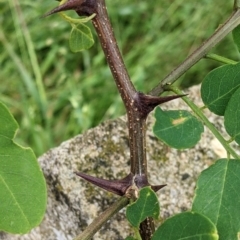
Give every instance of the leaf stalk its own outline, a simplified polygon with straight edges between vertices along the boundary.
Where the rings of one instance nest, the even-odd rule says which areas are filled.
[[[205,57],[205,58],[214,60],[224,64],[235,64],[238,62],[231,59],[225,58],[227,57],[220,56],[216,54],[210,53],[211,54],[207,54]]]

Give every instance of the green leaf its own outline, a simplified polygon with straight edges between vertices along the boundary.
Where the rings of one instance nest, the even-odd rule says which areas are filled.
[[[240,50],[240,26],[238,26],[232,31],[233,39],[238,49],[239,52]]]
[[[170,146],[179,149],[183,149],[192,147],[201,139],[201,134],[204,130],[203,124],[195,117],[189,112],[184,110],[168,111],[164,111],[158,107],[155,112],[155,116],[156,120],[153,130],[154,134],[161,140]]]
[[[240,144],[240,120],[239,122],[240,116],[240,86],[234,93],[231,98],[227,106],[224,116],[224,123],[226,130],[230,136],[234,138],[235,141],[239,144]]]
[[[153,235],[152,240],[157,240],[161,239],[168,240],[184,240],[182,239],[191,240],[217,240],[218,236],[216,228],[212,222],[207,218],[199,213],[189,212],[183,212],[185,213],[178,214],[166,220],[156,231]]]
[[[73,25],[73,27],[70,35],[69,42],[70,47],[71,51],[76,52],[82,51],[86,49],[89,49],[94,43],[94,42],[91,31],[87,26],[83,24],[78,24],[80,25]]]
[[[233,65],[225,65],[217,68],[212,71],[205,77],[201,86],[201,93],[202,99],[204,103],[209,109],[211,111],[218,115],[223,116],[228,103],[231,97],[235,91],[239,88],[240,84],[240,63]]]
[[[155,193],[151,188],[152,187],[145,187],[140,190],[139,194],[139,198],[134,202],[133,203],[128,205],[126,211],[126,216],[128,220],[131,224],[134,227],[138,228],[141,222],[147,218],[148,217],[152,217],[156,219],[158,218],[160,210],[158,199]]]
[[[238,240],[238,234],[240,231],[240,160],[234,160],[220,159],[213,165],[209,167],[209,168],[202,172],[197,182],[197,187],[195,192],[195,196],[192,208],[193,211],[203,214],[209,218],[217,227],[220,239],[227,240]]]
[[[38,164],[35,156],[32,150],[28,148],[24,148],[14,143],[13,139],[18,127],[17,123],[4,105],[0,102],[0,231],[23,234],[29,231],[40,223],[44,215],[46,208],[46,186],[43,174]]]

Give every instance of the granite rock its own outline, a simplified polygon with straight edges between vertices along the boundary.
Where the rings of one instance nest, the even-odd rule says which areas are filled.
[[[118,197],[94,186],[86,182],[75,175],[73,171],[80,171],[98,177],[109,179],[121,179],[129,173],[129,150],[126,123],[126,117],[124,116],[114,120],[106,121],[95,128],[91,129],[84,133],[64,142],[59,146],[50,150],[38,159],[45,176],[48,188],[48,204],[46,214],[42,223],[28,234],[22,235],[1,234],[0,239],[5,240],[67,240],[71,239],[82,231],[88,224],[118,198]],[[225,152],[219,143],[206,128],[200,141],[193,149],[181,150],[172,149],[160,142],[152,133],[152,127],[154,123],[154,119],[151,115],[148,120],[147,141],[147,152],[149,175],[149,180],[152,185],[163,184],[168,185],[157,193],[161,204],[161,221],[175,214],[190,209],[196,181],[201,171],[206,168],[219,158],[225,157]],[[131,233],[131,228],[125,219],[124,210],[122,210],[103,226],[103,228],[94,236],[93,240],[110,240],[123,239]],[[189,109],[181,99],[178,99],[160,106],[164,109]],[[203,105],[200,101],[199,85],[188,90],[189,97],[199,106]],[[223,132],[223,123],[222,119],[206,111],[206,113],[209,119]]]

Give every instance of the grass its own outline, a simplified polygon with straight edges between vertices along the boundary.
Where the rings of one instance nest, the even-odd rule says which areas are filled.
[[[20,125],[17,141],[24,145],[32,147],[37,156],[66,140],[94,126],[107,119],[115,118],[125,112],[95,34],[95,45],[90,50],[76,54],[70,53],[68,45],[68,36],[70,32],[70,26],[57,15],[40,20],[40,16],[57,5],[56,1],[38,1],[0,0],[0,77],[1,81],[0,100],[8,106]],[[232,2],[221,0],[217,1],[211,0],[173,0],[169,1],[159,0],[154,1],[126,0],[106,0],[116,36],[132,80],[139,90],[147,92],[170,71],[176,66],[205,39],[231,14]],[[219,65],[211,60],[202,60],[180,79],[181,86],[188,86],[200,82],[208,71]],[[215,48],[213,52],[238,60],[235,47],[230,36]]]

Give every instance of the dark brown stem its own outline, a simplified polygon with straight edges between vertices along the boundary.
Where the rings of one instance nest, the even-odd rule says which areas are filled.
[[[129,138],[130,148],[130,152],[131,172],[136,176],[142,176],[143,179],[139,180],[140,188],[147,183],[147,169],[145,140],[146,122],[145,124],[146,117],[142,113],[139,107],[139,92],[137,92],[132,83],[129,76],[124,63],[116,41],[114,35],[109,19],[106,9],[105,2],[104,0],[98,0],[97,3],[96,13],[96,17],[92,21],[97,33],[99,38],[105,55],[118,89],[120,93],[126,109],[128,117]]]
[[[146,118],[148,114],[144,114],[141,110],[141,104],[140,93],[136,91],[130,79],[117,44],[109,19],[106,9],[105,2],[104,0],[97,0],[97,8],[96,17],[92,21],[99,38],[108,63],[123,101],[126,108],[128,119],[129,136],[130,152],[131,172],[134,176],[136,186],[140,188],[149,184],[147,178],[146,144],[145,140],[146,128]],[[141,223],[140,230],[141,235],[144,240],[148,240],[154,231],[155,229],[153,221],[149,219]]]
[[[139,188],[149,185],[148,181],[146,151],[146,119],[149,113],[159,104],[173,99],[180,96],[172,96],[163,98],[153,97],[136,91],[130,79],[116,41],[108,15],[104,0],[97,0],[97,6],[95,6],[96,14],[92,21],[101,43],[101,45],[114,78],[118,89],[120,93],[126,109],[128,118],[130,152],[131,174],[133,174],[133,178],[134,184]],[[151,237],[155,229],[153,220],[152,218],[148,218],[140,224],[140,232],[142,239],[147,240],[151,239]]]
[[[89,176],[83,173],[76,173],[80,176],[94,184],[114,193],[121,195],[126,194],[125,191],[131,187],[130,184],[138,189],[143,187],[149,185],[147,175],[146,144],[146,119],[149,113],[159,104],[173,99],[180,96],[173,96],[161,98],[146,95],[137,91],[136,90],[131,81],[127,71],[117,44],[108,16],[104,0],[70,0],[45,15],[46,16],[50,14],[71,9],[76,11],[80,16],[85,15],[89,16],[95,13],[95,17],[92,19],[93,25],[98,35],[103,50],[121,96],[127,112],[128,121],[130,152],[131,173],[125,179],[111,181]],[[148,218],[141,223],[140,228],[140,233],[143,240],[147,240],[150,239],[154,231],[154,224],[152,219]],[[151,186],[156,191],[165,185]]]
[[[122,58],[121,54],[117,45],[107,12],[104,0],[96,0],[97,7],[97,11],[96,16],[92,21],[99,38],[105,55],[115,81],[124,103],[127,109],[130,109],[130,103],[133,102],[133,98],[136,93],[136,91],[131,81]]]
[[[136,185],[140,188],[144,186],[148,185],[147,174],[146,145],[145,139],[146,129],[146,119],[149,113],[159,104],[173,99],[179,97],[179,96],[160,98],[153,97],[136,91],[131,81],[118,47],[108,15],[104,0],[97,0],[94,9],[97,12],[90,12],[96,14],[92,21],[101,43],[101,45],[114,78],[118,89],[120,93],[127,112],[128,120],[129,135],[130,151],[131,173],[136,176],[135,181]]]

